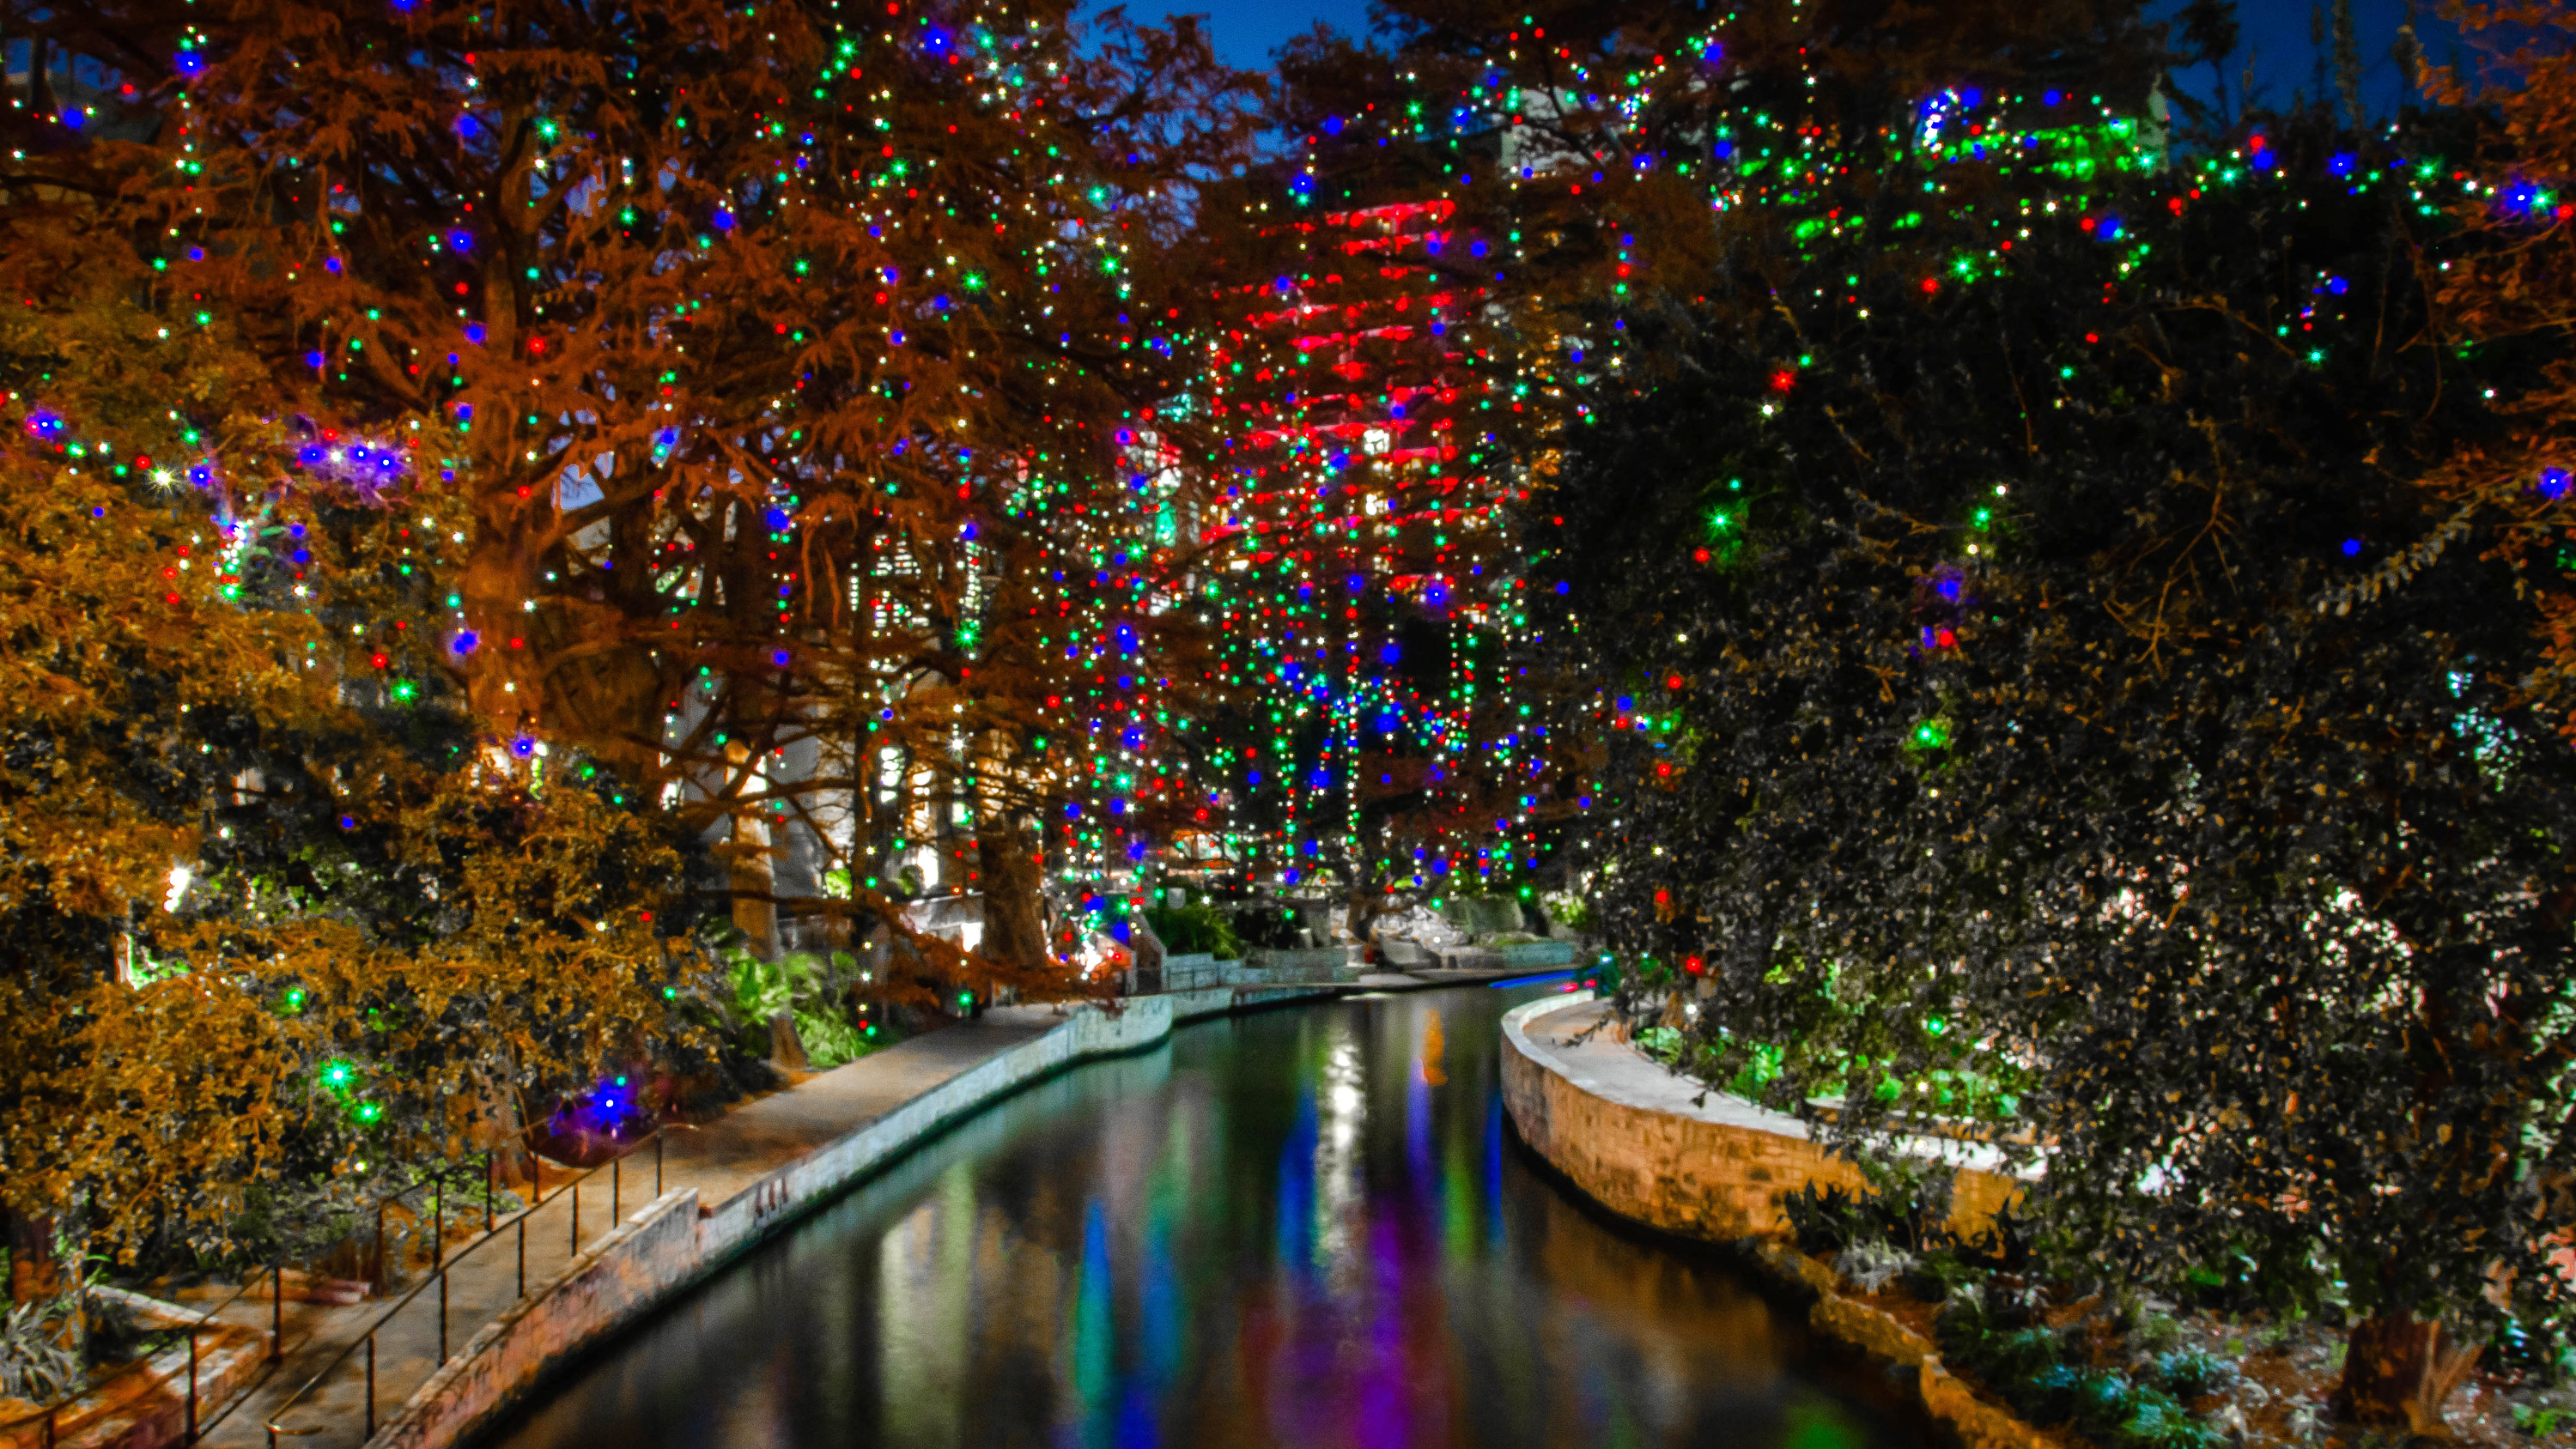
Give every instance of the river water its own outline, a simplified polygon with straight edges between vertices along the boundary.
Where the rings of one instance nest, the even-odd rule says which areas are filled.
[[[1811,1364],[1803,1333],[1714,1260],[1611,1224],[1537,1167],[1507,1125],[1496,1076],[1501,1013],[1558,985],[1354,998],[1187,1025],[1154,1052],[1088,1064],[1024,1092],[926,1145],[575,1368],[488,1441],[515,1449],[786,1449],[1005,1446],[1743,1446],[1747,1449],[1904,1449],[1913,1442]]]

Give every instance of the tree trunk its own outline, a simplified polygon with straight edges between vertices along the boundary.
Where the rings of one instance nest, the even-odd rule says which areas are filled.
[[[0,1220],[5,1220],[9,1263],[9,1301],[21,1303],[54,1298],[69,1286],[57,1251],[55,1219],[0,1210]]]
[[[1345,924],[1349,935],[1364,946],[1371,942],[1375,919],[1385,913],[1389,894],[1383,881],[1355,868],[1353,885],[1346,897]]]
[[[2344,1372],[2332,1405],[2337,1418],[2367,1427],[2402,1428],[2414,1436],[2449,1437],[2451,1432],[2443,1416],[2443,1406],[2474,1365],[2481,1346],[2456,1343],[2443,1320],[2424,1321],[2404,1316],[2364,1318],[2350,1327]]]
[[[1046,973],[1049,962],[1042,894],[1043,876],[1036,862],[1036,848],[1030,833],[1016,821],[992,820],[979,824],[976,841],[986,917],[979,954],[1024,974]]]
[[[778,912],[774,898],[774,882],[768,859],[768,835],[766,825],[749,812],[735,815],[730,878],[735,895],[732,911],[733,924],[745,935],[747,948],[762,960],[774,960],[777,954]]]
[[[783,1011],[772,1014],[769,1023],[771,1038],[771,1063],[784,1071],[803,1072],[812,1070],[811,1062],[803,1046],[790,1012]]]

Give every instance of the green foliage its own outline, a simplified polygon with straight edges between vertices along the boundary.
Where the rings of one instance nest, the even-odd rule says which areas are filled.
[[[1946,1191],[1912,1193],[1863,1191],[1857,1193],[1836,1184],[1820,1188],[1811,1180],[1798,1193],[1781,1195],[1780,1209],[1802,1252],[1833,1256],[1849,1248],[1870,1244],[1889,1244],[1917,1255],[1956,1244],[1946,1224],[1948,1204]]]
[[[2484,399],[2531,386],[2549,349],[2437,349],[2424,282],[2455,249],[2413,178],[2457,167],[2449,123],[2407,127],[2404,152],[2309,117],[2265,119],[2272,164],[2099,171],[2077,191],[2045,176],[1854,153],[1849,189],[1820,172],[1811,202],[1850,221],[1794,244],[1751,218],[1699,289],[1667,294],[1673,327],[1628,313],[1638,355],[1680,354],[1574,432],[1532,535],[1549,552],[1533,593],[1567,675],[1727,682],[1637,699],[1635,714],[1679,712],[1687,761],[1658,732],[1602,731],[1593,840],[1604,940],[1623,962],[1705,962],[1701,1039],[1727,1081],[1767,1042],[1782,1053],[1762,1100],[1818,1118],[1813,1099],[1839,1098],[1822,1136],[1883,1151],[1927,1115],[2013,1122],[1996,1150],[2048,1162],[2029,1209],[2119,1281],[2167,1284],[2199,1268],[2197,1301],[2280,1310],[2445,1311],[2492,1325],[2499,1264],[2536,1299],[2510,1311],[2532,1322],[2570,1311],[2546,1225],[2576,1083],[2557,1068],[2576,1041],[2564,905],[2576,843],[2576,761],[2528,682],[2547,677],[2525,578],[2499,549],[2550,508],[2525,480],[2509,509],[2436,501],[2417,480],[2500,427]],[[1719,573],[1692,559],[1713,458],[1742,483],[1745,562]],[[1973,232],[2014,239],[1966,282],[1948,269]],[[1946,196],[1917,229],[1891,228],[1929,190]]]
[[[2576,1410],[2517,1402],[2512,1405],[2512,1414],[2516,1427],[2532,1438],[2545,1438],[2556,1432],[2560,1425],[2576,1416]]]
[[[2193,1417],[2172,1392],[2136,1382],[2116,1370],[2088,1366],[2075,1332],[2061,1333],[2033,1320],[2027,1308],[1993,1304],[2000,1291],[1989,1284],[1984,1292],[1957,1293],[1936,1318],[1936,1334],[1946,1362],[2003,1395],[2023,1415],[2039,1425],[2066,1424],[2103,1449],[2213,1449],[2225,1440],[2213,1427]]]
[[[1147,922],[1168,953],[1177,955],[1206,954],[1222,960],[1240,960],[1244,949],[1230,918],[1215,906],[1204,901],[1187,904],[1149,907],[1145,913]]]
[[[812,1064],[817,1068],[828,1069],[869,1054],[875,1047],[846,1016],[836,1011],[797,1011],[793,1016],[799,1038]]]
[[[2155,1376],[2163,1387],[2178,1398],[2188,1399],[2219,1390],[2234,1382],[2241,1375],[2238,1366],[2233,1362],[2202,1349],[2170,1350],[2155,1358]]]
[[[36,1300],[12,1305],[0,1323],[0,1396],[46,1404],[67,1394],[85,1379],[83,1355],[73,1336],[70,1298],[54,1300]]]
[[[812,1066],[825,1069],[865,1056],[880,1044],[869,1041],[847,1012],[846,992],[855,975],[856,959],[844,951],[826,957],[790,952],[771,962],[739,945],[719,952],[729,986],[737,1040],[744,1050],[765,1054],[769,1046],[768,1023],[777,1013],[789,1014]]]

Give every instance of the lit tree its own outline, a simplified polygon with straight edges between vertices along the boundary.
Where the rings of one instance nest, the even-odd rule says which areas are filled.
[[[2191,1284],[2284,1307],[2339,1300],[2354,1320],[2340,1403],[2351,1418],[2431,1432],[2513,1285],[2515,1317],[2544,1329],[2565,1313],[2546,1185],[2568,1168],[2566,865],[2576,767],[2519,688],[2540,654],[2515,603],[2530,572],[2490,553],[2503,510],[2431,503],[2417,480],[2497,429],[2479,394],[2529,379],[2528,361],[2461,359],[2429,344],[2416,257],[2445,249],[2434,187],[2456,162],[2349,140],[2322,114],[2263,121],[2215,156],[2127,174],[2101,163],[2125,143],[2053,119],[2047,97],[2011,90],[1942,116],[1928,155],[1849,154],[1850,183],[1821,189],[1734,256],[1678,371],[1611,407],[1565,469],[1560,642],[1619,689],[1600,831],[1601,905],[1636,996],[1694,983],[1715,1080],[1749,1069],[1784,1108],[1839,1097],[1842,1139],[1881,1144],[1926,1114],[2010,1120],[2050,1145],[2032,1207],[2111,1282]]]
[[[1109,17],[1098,46],[1076,49],[1062,8],[917,7],[862,23],[831,7],[532,3],[473,9],[263,6],[216,22],[147,6],[56,9],[46,28],[163,79],[188,121],[135,208],[165,240],[156,244],[272,365],[282,409],[353,418],[425,440],[417,484],[455,502],[468,549],[438,631],[495,746],[534,759],[549,737],[586,750],[693,825],[726,827],[737,920],[766,942],[785,825],[869,815],[856,761],[947,737],[985,586],[976,543],[1038,472],[1056,489],[1126,494],[1119,429],[1173,395],[1186,371],[1181,184],[1227,165],[1246,135],[1234,76],[1215,65],[1196,30],[1146,31]],[[861,879],[857,840],[815,833]],[[810,741],[822,754],[791,769],[783,752]],[[1107,587],[1075,575],[1069,595]]]
[[[418,555],[394,543],[418,516],[380,506],[383,479],[349,438],[327,447],[309,424],[240,410],[266,393],[259,363],[223,324],[189,325],[192,304],[108,265],[74,209],[11,225],[0,258],[20,296],[42,300],[0,324],[8,429],[0,435],[0,621],[10,693],[0,712],[0,911],[14,948],[0,980],[0,1191],[8,1211],[132,1247],[149,1231],[219,1237],[250,1187],[360,1172],[490,1139],[494,1107],[541,1107],[674,1040],[662,932],[686,927],[665,897],[681,859],[653,817],[567,777],[542,790],[483,769],[448,691],[403,681],[402,644],[372,644],[351,618],[385,619],[395,640],[417,631]]]

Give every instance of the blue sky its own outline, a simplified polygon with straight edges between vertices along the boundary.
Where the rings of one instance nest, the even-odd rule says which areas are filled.
[[[1142,18],[1158,18],[1165,9],[1188,9],[1206,12],[1218,48],[1227,61],[1243,68],[1266,69],[1273,50],[1320,19],[1348,32],[1366,29],[1367,0],[1202,0],[1196,4],[1172,5],[1163,0],[1131,0],[1131,12]],[[2240,0],[2239,16],[2246,45],[2255,60],[2258,83],[2269,86],[2269,100],[2286,104],[2294,91],[2312,86],[2314,50],[2309,43],[2309,0]],[[2388,58],[2390,45],[2405,16],[2404,0],[2354,0],[2356,28],[2368,72],[2367,88],[2374,109],[2384,114],[2395,104],[2397,71]],[[2207,93],[2211,72],[2203,66],[2179,79],[2198,93]],[[2427,34],[2427,42],[2436,60],[2445,57],[2445,43]],[[2178,7],[2177,0],[2157,0],[2155,14],[2169,14]],[[2246,55],[2241,51],[2235,67],[2243,67]],[[2432,29],[2428,2],[2425,30]],[[2231,91],[2239,79],[2230,73]]]

